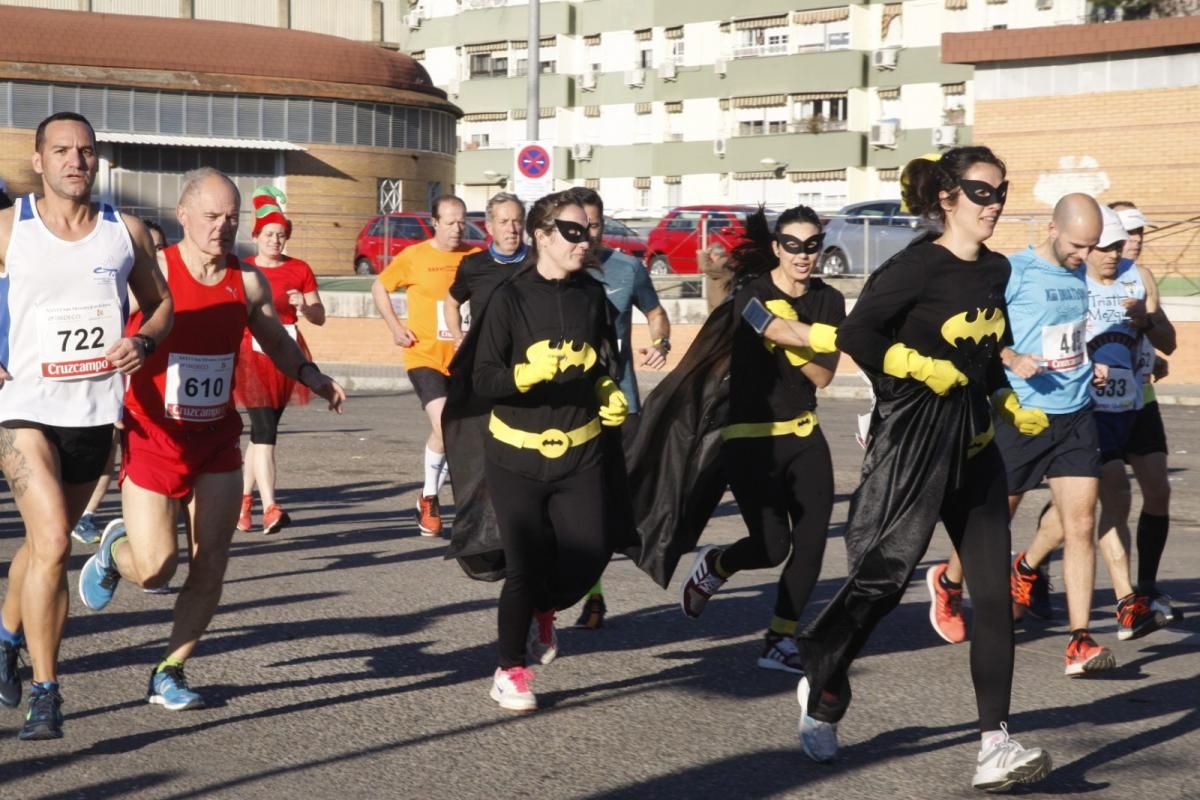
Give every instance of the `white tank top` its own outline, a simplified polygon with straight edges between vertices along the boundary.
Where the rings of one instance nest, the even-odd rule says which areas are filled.
[[[1128,260],[1122,260],[1118,265],[1114,281],[1106,284],[1088,277],[1089,309],[1086,331],[1089,353],[1093,362],[1109,366],[1109,381],[1104,387],[1092,387],[1091,392],[1095,410],[1108,413],[1136,410],[1143,406],[1142,379],[1138,357],[1142,335],[1129,321],[1122,301],[1126,299],[1145,300],[1146,290],[1136,266]]]
[[[0,282],[0,360],[12,377],[0,390],[0,421],[24,420],[57,427],[87,427],[114,423],[120,417],[124,392],[124,378],[104,358],[105,351],[122,336],[127,312],[127,281],[134,262],[133,242],[120,215],[110,205],[102,204],[93,231],[79,241],[64,241],[51,233],[39,216],[34,195],[30,194],[17,201],[11,237]]]

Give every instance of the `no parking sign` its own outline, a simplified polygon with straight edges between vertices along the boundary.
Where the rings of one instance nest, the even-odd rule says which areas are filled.
[[[517,145],[514,149],[514,165],[512,173],[514,180],[514,193],[525,202],[532,202],[553,191],[553,159],[551,145],[538,142],[530,142]]]

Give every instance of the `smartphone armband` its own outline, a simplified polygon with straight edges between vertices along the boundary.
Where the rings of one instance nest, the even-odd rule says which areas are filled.
[[[776,317],[773,313],[768,310],[758,298],[751,298],[742,312],[742,317],[760,336],[764,335],[765,330]]]

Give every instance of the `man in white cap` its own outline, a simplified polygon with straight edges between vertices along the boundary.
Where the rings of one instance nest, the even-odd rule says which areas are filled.
[[[1147,223],[1144,214],[1129,201],[1110,203],[1129,236],[1122,254],[1123,261],[1136,263],[1142,280],[1147,288],[1147,307],[1155,310],[1147,315],[1138,355],[1137,372],[1142,384],[1142,407],[1138,412],[1124,452],[1124,460],[1132,468],[1141,490],[1143,504],[1136,528],[1137,555],[1137,592],[1149,597],[1152,607],[1170,622],[1180,618],[1169,597],[1157,588],[1157,576],[1169,529],[1170,484],[1168,478],[1167,447],[1165,430],[1153,383],[1166,375],[1168,362],[1157,353],[1171,355],[1176,347],[1176,332],[1158,301],[1157,284],[1151,272],[1139,262]],[[1131,509],[1131,495],[1128,477],[1123,470],[1114,470],[1108,498],[1109,506],[1123,541],[1130,542],[1128,520]]]

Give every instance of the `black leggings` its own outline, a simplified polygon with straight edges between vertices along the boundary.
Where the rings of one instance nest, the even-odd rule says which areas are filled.
[[[254,444],[276,445],[279,423],[284,410],[283,408],[276,409],[268,407],[254,407],[246,409],[251,425],[250,441]]]
[[[996,730],[1008,719],[1014,658],[1014,638],[1009,585],[1010,536],[1005,469],[997,447],[992,443],[967,463],[962,487],[945,493],[938,513],[961,560],[974,607],[970,664],[982,732]],[[820,649],[808,650],[802,638],[801,648],[806,660],[820,652],[823,659],[833,659],[837,666],[823,688],[838,698],[810,698],[809,711],[815,718],[837,723],[850,703],[849,667],[879,621],[899,604],[914,571],[927,549],[937,520],[931,515],[926,519],[915,505],[908,525],[898,526],[863,552],[858,567],[810,630],[821,631]],[[885,491],[889,476],[882,469],[864,479],[854,502],[870,502],[874,491]],[[856,532],[853,507],[846,535]],[[853,551],[856,544],[848,540],[847,548]]]
[[[505,555],[505,578],[499,601],[498,623],[500,668],[525,666],[526,639],[534,611],[559,610],[575,605],[599,579],[612,553],[606,535],[605,471],[601,464],[554,482],[544,482],[521,476],[487,461],[484,469]]]
[[[730,485],[749,534],[727,548],[720,557],[720,567],[727,572],[775,567],[787,560],[779,581],[774,614],[783,619],[796,622],[819,577],[833,504],[833,477],[831,455],[826,441],[818,427],[807,437],[783,436],[731,440],[723,445],[722,454]]]

